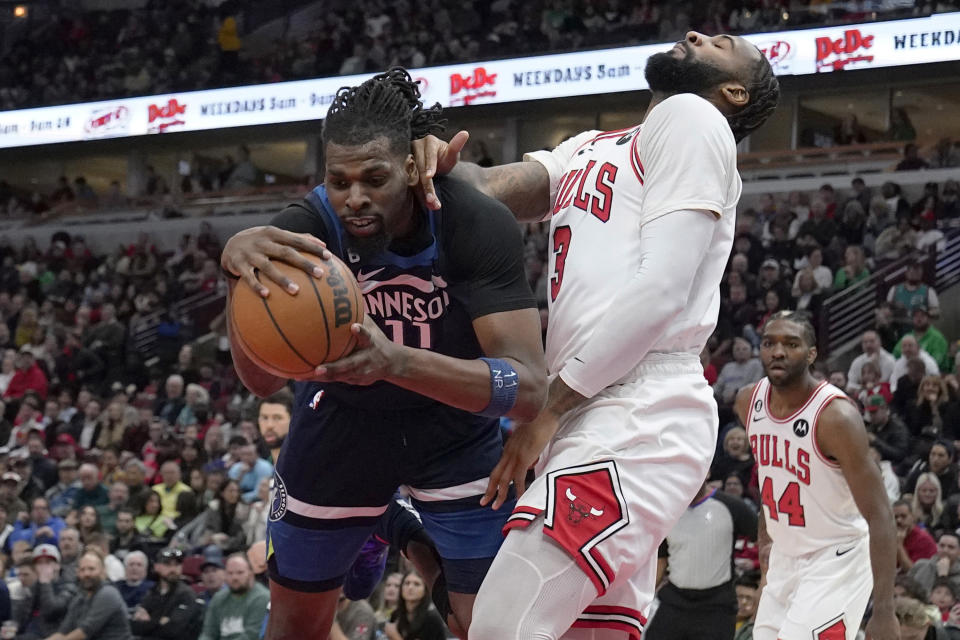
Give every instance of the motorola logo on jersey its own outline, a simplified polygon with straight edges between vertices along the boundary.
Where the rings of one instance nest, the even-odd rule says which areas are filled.
[[[809,432],[810,426],[807,420],[801,418],[796,420],[793,424],[793,430],[794,434],[798,437],[802,437],[806,436]]]

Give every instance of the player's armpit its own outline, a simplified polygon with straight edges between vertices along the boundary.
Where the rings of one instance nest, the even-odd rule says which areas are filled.
[[[743,386],[737,393],[734,405],[734,410],[742,425],[746,428],[746,423],[749,410],[749,406],[756,383]]]

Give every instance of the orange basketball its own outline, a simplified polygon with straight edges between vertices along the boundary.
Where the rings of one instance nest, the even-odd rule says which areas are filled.
[[[267,282],[271,294],[264,298],[243,283],[238,283],[232,292],[229,312],[234,337],[248,357],[261,368],[275,375],[287,378],[309,374],[320,364],[336,360],[350,353],[356,345],[356,338],[350,330],[351,324],[363,322],[364,314],[359,286],[347,266],[335,256],[325,262],[315,255],[302,252],[302,256],[322,266],[323,276],[319,279],[283,262],[274,263],[288,278],[299,285],[299,292],[292,296],[275,283]]]

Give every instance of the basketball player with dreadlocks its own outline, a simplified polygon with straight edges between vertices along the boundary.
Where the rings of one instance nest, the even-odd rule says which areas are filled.
[[[455,161],[465,136],[459,133],[449,145],[431,137],[414,147],[425,176],[451,171],[509,206],[521,221],[550,219],[548,366],[552,378],[546,407],[534,421],[517,425],[491,478],[484,500],[499,508],[511,494],[511,483],[521,495],[508,523],[506,539],[478,595],[469,638],[479,640],[639,638],[654,591],[658,547],[698,492],[710,466],[718,433],[717,409],[698,356],[717,323],[720,281],[732,247],[741,183],[736,166],[736,144],[770,117],[778,101],[779,85],[761,51],[742,38],[691,33],[669,51],[650,56],[645,71],[653,95],[642,123],[614,132],[582,132],[550,152],[529,153],[523,162],[488,169]],[[524,494],[524,475],[538,459],[537,476]],[[439,196],[427,189],[427,203],[437,207]]]
[[[473,599],[502,540],[500,533],[513,502],[494,512],[479,505],[487,480],[502,451],[499,417],[532,420],[544,402],[546,389],[539,316],[523,272],[521,233],[507,208],[453,177],[436,184],[445,201],[443,214],[421,207],[414,191],[420,180],[410,150],[412,139],[441,130],[440,108],[423,109],[416,85],[405,71],[396,68],[356,87],[340,89],[324,122],[325,178],[302,203],[288,207],[268,226],[240,232],[225,245],[222,267],[265,295],[254,268],[275,285],[266,295],[288,295],[290,283],[270,265],[275,259],[313,271],[294,249],[324,253],[319,241],[348,264],[360,284],[367,313],[364,324],[353,325],[360,345],[349,357],[319,367],[311,379],[296,381],[292,423],[277,465],[275,496],[268,529],[272,608],[268,639],[327,638],[344,575],[388,507],[396,488],[404,484],[439,552],[450,603],[460,627],[469,627]],[[233,349],[240,377],[256,395],[267,396],[287,382],[261,371]]]
[[[765,324],[761,338],[760,355],[767,377],[740,390],[734,407],[747,432],[758,467],[762,507],[760,545],[770,545],[766,576],[752,636],[758,640],[854,640],[873,590],[873,611],[865,632],[874,640],[893,640],[900,637],[894,611],[894,581],[896,569],[896,536],[893,516],[878,466],[869,459],[867,434],[859,410],[841,389],[815,379],[809,371],[817,356],[814,328],[806,318],[787,310],[773,315]]]

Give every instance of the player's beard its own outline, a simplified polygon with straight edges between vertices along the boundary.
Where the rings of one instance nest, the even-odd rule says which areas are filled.
[[[803,380],[810,366],[805,361],[795,364],[788,361],[777,363],[783,365],[783,369],[771,370],[765,365],[765,372],[772,386],[776,388],[787,388],[795,385]]]
[[[354,236],[349,233],[345,234],[347,249],[361,258],[362,261],[384,253],[392,241],[392,237],[385,231],[370,237],[358,237]]]
[[[695,59],[688,46],[683,43],[686,54],[683,58],[678,58],[671,52],[656,53],[648,58],[645,70],[645,76],[652,92],[670,95],[685,93],[691,93],[703,96],[711,89],[724,82],[734,80],[732,75],[709,63]]]

